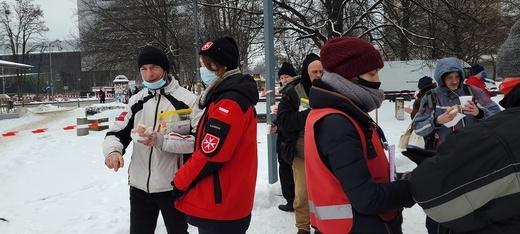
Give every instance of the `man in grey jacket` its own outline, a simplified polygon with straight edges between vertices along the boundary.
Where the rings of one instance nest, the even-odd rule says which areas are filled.
[[[192,107],[196,106],[196,95],[185,89],[169,74],[170,64],[166,55],[162,50],[151,46],[146,46],[140,52],[138,58],[138,64],[145,88],[131,97],[126,108],[127,113],[123,121],[117,121],[107,134],[103,143],[103,150],[106,166],[116,172],[124,165],[123,153],[134,138],[130,165],[128,170],[129,174],[130,196],[130,234],[154,233],[160,210],[168,233],[187,233],[187,224],[185,215],[174,207],[171,182],[174,175],[183,163],[183,154],[192,153],[194,148],[194,137],[189,135],[190,131],[198,121],[200,111],[193,110],[191,120],[183,120],[179,112],[189,113]],[[147,131],[133,134],[138,125],[144,125]]]
[[[420,108],[415,117],[413,124],[413,129],[416,134],[425,137],[426,143],[426,149],[436,150],[439,144],[443,142],[453,131],[477,123],[501,111],[500,107],[488,97],[480,89],[464,84],[464,73],[460,60],[454,57],[440,59],[437,63],[434,76],[437,83],[437,87],[433,89],[422,97],[420,104]],[[460,103],[459,96],[472,96],[472,100],[467,103]],[[451,121],[455,122],[458,115],[464,117],[454,125],[450,125]],[[459,111],[451,111],[456,105]]]
[[[414,199],[423,209],[427,215],[442,225],[436,233],[515,234],[520,232],[520,185],[518,175],[520,160],[520,145],[518,141],[520,133],[520,59],[520,21],[519,19],[511,29],[507,38],[497,53],[496,59],[497,75],[504,79],[499,88],[504,94],[503,98],[499,103],[505,110],[477,123],[454,132],[439,147],[437,153],[416,151],[416,149],[409,149],[402,153],[420,164],[409,176],[411,189]]]

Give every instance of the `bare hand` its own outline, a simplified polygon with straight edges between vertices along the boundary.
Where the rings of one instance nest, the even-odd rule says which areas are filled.
[[[440,124],[444,124],[453,120],[459,112],[458,111],[454,111],[453,112],[454,108],[459,108],[454,106],[447,109],[447,111],[442,114],[441,115],[437,117],[437,124],[442,125]]]
[[[120,167],[121,169],[124,165],[124,161],[123,157],[120,153],[116,152],[115,153],[111,153],[105,160],[105,165],[110,169],[114,169],[115,172],[117,172]]]
[[[142,138],[146,138],[146,140],[138,140],[138,142],[146,146],[156,146],[157,144],[157,132],[146,133],[145,131],[145,133],[141,133],[138,135]]]
[[[462,105],[462,109],[465,115],[466,114],[476,116],[479,114],[479,109],[476,105],[472,100],[469,100],[468,103],[463,106]]]
[[[273,123],[270,123],[271,127],[271,132],[269,133],[276,133],[277,131],[277,125]]]

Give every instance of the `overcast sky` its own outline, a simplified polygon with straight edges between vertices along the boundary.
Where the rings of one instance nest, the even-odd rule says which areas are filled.
[[[46,35],[49,40],[61,39],[59,40],[70,39],[73,35],[78,36],[78,26],[76,12],[77,9],[76,0],[34,0],[35,4],[40,6],[44,13],[44,19],[49,30]],[[14,0],[8,0],[8,2],[14,2]]]

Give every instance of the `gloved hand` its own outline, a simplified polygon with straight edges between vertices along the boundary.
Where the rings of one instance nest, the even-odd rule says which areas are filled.
[[[177,187],[176,189],[175,185],[173,181],[171,183],[173,187],[173,189],[172,193],[174,201],[177,201],[180,197],[184,195],[185,191],[181,190],[180,191]]]
[[[419,165],[426,159],[432,157],[436,155],[436,151],[432,150],[427,150],[419,148],[407,148],[406,150],[401,152],[403,155],[407,157],[412,161]]]

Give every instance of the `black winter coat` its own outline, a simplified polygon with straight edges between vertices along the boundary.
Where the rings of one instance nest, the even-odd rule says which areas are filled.
[[[448,137],[445,142],[440,145],[436,156],[426,160],[412,172],[411,187],[414,198],[430,217],[438,221],[444,226],[452,229],[452,233],[518,233],[520,229],[520,180],[518,176],[520,172],[520,86],[518,86],[500,103],[508,109],[478,123],[458,130]]]
[[[292,165],[293,160],[296,153],[296,146],[297,140],[301,131],[304,131],[306,119],[310,111],[310,109],[299,111],[300,105],[300,98],[295,89],[296,85],[300,84],[301,79],[296,79],[288,84],[281,90],[282,96],[281,100],[278,106],[277,124],[282,133],[280,143],[280,151],[283,158],[286,162]],[[303,157],[303,154],[298,156]]]

